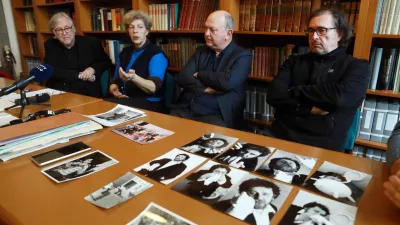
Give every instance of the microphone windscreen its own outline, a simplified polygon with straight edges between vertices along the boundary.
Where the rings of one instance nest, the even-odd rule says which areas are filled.
[[[36,102],[39,103],[48,101],[50,99],[50,95],[46,93],[42,93],[44,94],[37,94],[36,97]]]
[[[41,82],[46,80],[52,76],[53,74],[53,69],[50,65],[46,64],[42,65],[40,65],[34,68],[30,71],[30,75],[32,75],[35,77],[35,81],[37,82]]]

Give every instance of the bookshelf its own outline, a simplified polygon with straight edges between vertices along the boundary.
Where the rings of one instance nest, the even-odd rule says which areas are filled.
[[[367,140],[361,139],[356,139],[355,141],[355,145],[356,144],[368,147],[379,149],[385,151],[386,151],[387,147],[388,146],[384,143],[380,143]]]
[[[126,31],[96,31],[92,30],[91,21],[91,11],[94,7],[129,8],[142,10],[148,13],[150,4],[164,3],[163,1],[155,0],[116,0],[112,1],[100,0],[71,0],[66,2],[48,3],[46,5],[46,0],[35,0],[32,5],[24,6],[23,4],[24,0],[13,0],[12,3],[14,19],[19,30],[17,35],[19,44],[22,51],[22,66],[24,74],[28,73],[27,59],[34,58],[44,61],[44,42],[53,36],[52,32],[48,30],[47,25],[49,18],[49,12],[54,9],[68,9],[74,12],[74,17],[77,33],[81,35],[91,35],[101,39],[127,40]],[[307,44],[307,38],[304,32],[275,32],[253,31],[244,31],[239,28],[240,21],[241,5],[239,0],[219,0],[219,9],[229,11],[235,19],[234,38],[241,46],[248,48],[253,48],[257,46],[282,46],[282,44]],[[389,35],[373,34],[374,21],[378,3],[378,0],[360,0],[358,11],[358,19],[356,25],[354,40],[354,45],[350,48],[356,58],[368,59],[373,40],[387,40],[396,41],[400,40],[400,35]],[[179,36],[201,38],[204,30],[152,30],[150,33],[150,38]],[[36,19],[36,31],[28,31],[24,30],[25,24],[24,12],[28,10],[33,11]],[[29,36],[33,36],[37,39],[39,51],[38,54],[32,54],[23,49],[29,49]],[[272,81],[273,77],[269,76],[261,76],[249,75],[249,79],[253,82],[261,82],[265,84]],[[387,97],[399,98],[400,94],[380,91],[368,90],[368,94]],[[253,119],[246,119],[249,123],[266,126],[272,123]],[[179,72],[181,68],[168,68],[169,72]],[[168,1],[165,3],[182,3],[182,0]],[[364,142],[358,141],[360,145],[368,145]]]

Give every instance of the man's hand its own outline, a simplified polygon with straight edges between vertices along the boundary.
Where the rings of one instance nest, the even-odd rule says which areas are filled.
[[[231,202],[233,206],[230,210],[227,211],[228,214],[233,216],[239,219],[243,220],[254,210],[255,202],[254,198],[250,197],[246,192],[243,192],[239,195],[232,198]]]
[[[311,114],[318,115],[326,115],[330,112],[325,111],[314,106],[311,111]]]
[[[209,87],[207,87],[204,91],[205,93],[212,94],[221,94],[222,92],[217,91]]]
[[[332,225],[334,224],[329,221],[324,217],[318,214],[310,216],[311,221],[315,224],[320,225]]]
[[[85,71],[80,72],[78,78],[82,80],[87,81],[94,82],[95,80],[95,70],[91,67],[89,67],[84,70]]]
[[[400,208],[400,171],[397,172],[397,173],[391,176],[390,176],[388,181],[384,183],[384,193],[389,200],[397,207]]]
[[[196,72],[196,74],[195,72],[193,76],[196,78],[198,77],[198,72]]]
[[[119,72],[119,76],[121,80],[125,82],[128,81],[134,80],[135,76],[136,76],[135,71],[135,70],[130,69],[127,74],[120,66]]]
[[[119,90],[118,86],[115,84],[111,84],[109,90],[109,91],[114,97],[119,98],[130,98],[127,96],[122,94]]]

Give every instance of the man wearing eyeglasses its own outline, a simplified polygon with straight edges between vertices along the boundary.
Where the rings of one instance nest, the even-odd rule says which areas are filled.
[[[309,42],[310,53],[304,55],[292,56],[284,62],[278,73],[268,88],[267,102],[276,108],[275,119],[270,129],[266,130],[267,134],[275,137],[305,144],[339,151],[343,151],[347,132],[353,120],[356,111],[364,99],[369,81],[370,69],[367,61],[354,58],[345,51],[352,34],[352,30],[341,11],[334,9],[319,9],[310,16],[309,25],[306,31]]]
[[[101,91],[100,78],[104,71],[111,66],[111,61],[104,51],[100,41],[92,37],[76,35],[76,31],[72,19],[66,14],[62,12],[54,14],[48,24],[55,37],[45,41],[45,63],[51,65],[54,70],[54,74],[47,82],[47,86],[54,89],[71,92],[96,97],[101,97]]]

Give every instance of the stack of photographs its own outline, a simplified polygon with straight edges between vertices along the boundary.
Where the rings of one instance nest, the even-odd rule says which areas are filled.
[[[179,148],[181,149],[189,152],[198,154],[208,158],[213,158],[215,157],[226,150],[237,141],[238,141],[238,138],[234,138],[218,134],[210,133],[208,133],[192,142],[181,147]]]
[[[153,186],[152,184],[145,181],[145,180],[141,179],[130,172],[129,172],[124,175],[116,180],[108,184],[102,188],[85,197],[85,199],[93,204],[106,209],[113,207],[122,203],[134,197],[148,189]]]
[[[133,170],[134,171],[164,184],[168,184],[172,182],[185,174],[194,168],[198,166],[203,163],[207,159],[202,157],[182,151],[178,149],[174,149],[169,152],[141,166]]]
[[[123,136],[140,144],[148,144],[164,138],[174,134],[174,132],[161,128],[143,121],[139,121],[132,124],[130,124],[120,128],[113,129],[113,132]]]
[[[87,118],[88,117],[94,121],[101,124],[101,125],[109,127],[115,126],[128,121],[142,117],[146,116],[145,112],[129,107],[122,105],[118,105],[109,111],[104,113],[93,115],[87,115]]]

